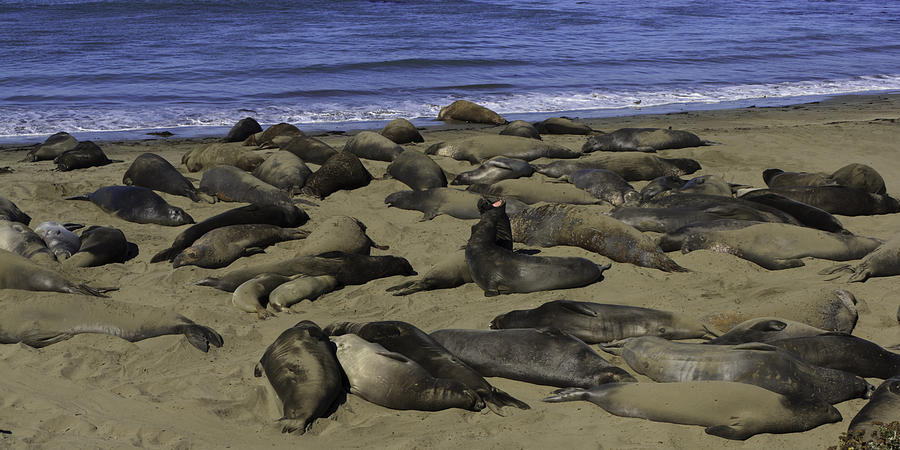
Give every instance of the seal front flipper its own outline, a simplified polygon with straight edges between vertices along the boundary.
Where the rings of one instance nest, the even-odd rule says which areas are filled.
[[[581,388],[566,388],[554,391],[554,395],[546,397],[541,401],[548,402],[563,402],[584,400],[588,400],[589,396],[589,391]]]
[[[192,323],[179,326],[176,330],[183,334],[193,346],[204,352],[208,352],[210,344],[216,347],[221,347],[223,344],[223,339],[217,332],[208,327]]]
[[[755,433],[750,433],[742,428],[739,424],[733,424],[732,426],[724,425],[718,425],[709,427],[705,429],[706,433],[712,435],[733,440],[745,440],[752,436]]]
[[[490,410],[496,414],[502,416],[506,415],[502,413],[501,408],[509,406],[513,406],[520,409],[526,410],[531,409],[529,405],[515,398],[509,394],[497,388],[492,386],[489,397],[483,399]]]
[[[306,420],[300,419],[294,419],[283,417],[278,419],[278,423],[282,425],[282,433],[296,433],[300,435],[304,435],[307,430],[308,425]]]

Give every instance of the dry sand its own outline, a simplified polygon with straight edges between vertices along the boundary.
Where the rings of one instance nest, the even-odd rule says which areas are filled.
[[[406,320],[427,331],[450,327],[485,328],[493,317],[513,309],[531,308],[549,300],[568,299],[659,308],[698,316],[764,310],[841,287],[852,291],[859,301],[860,319],[854,334],[886,346],[900,343],[900,329],[896,317],[900,278],[875,278],[861,284],[846,284],[846,276],[832,282],[817,273],[833,262],[807,259],[805,267],[773,272],[732,256],[704,251],[669,256],[692,272],[674,274],[615,262],[602,282],[585,288],[485,298],[476,284],[396,298],[384,290],[405,280],[398,276],[343,288],[264,322],[231,306],[231,294],[189,283],[219,271],[149,262],[152,255],[167,246],[182,229],[130,223],[108,215],[90,203],[62,200],[107,185],[120,184],[126,167],[142,152],[157,152],[182,170],[181,155],[205,141],[174,139],[100,143],[109,156],[126,162],[64,173],[54,172],[52,162],[20,163],[24,151],[0,151],[0,166],[13,166],[14,174],[0,174],[0,192],[33,217],[32,227],[46,220],[118,227],[141,248],[139,256],[126,263],[69,272],[95,286],[119,286],[110,296],[117,301],[167,308],[220,331],[226,343],[204,355],[180,336],[166,336],[133,343],[105,335],[82,335],[39,350],[20,344],[0,346],[0,428],[13,433],[0,435],[0,448],[122,448],[133,447],[186,448],[460,448],[822,448],[834,444],[866,400],[857,399],[837,405],[845,420],[803,433],[755,436],[741,443],[706,435],[702,427],[667,424],[614,416],[587,402],[552,404],[539,401],[554,389],[498,378],[488,381],[532,406],[532,410],[509,410],[507,416],[458,410],[435,412],[396,411],[377,406],[351,395],[333,416],[318,420],[305,436],[283,435],[275,421],[281,416],[280,403],[265,378],[253,378],[253,367],[266,348],[283,330],[305,318],[324,326],[334,321]],[[623,127],[670,127],[692,131],[717,145],[659,152],[664,157],[693,157],[702,163],[702,174],[715,174],[735,183],[762,186],[761,171],[767,168],[830,172],[852,161],[872,165],[885,177],[888,193],[899,195],[900,95],[846,96],[841,98],[787,107],[751,108],[586,120],[593,128],[608,131]],[[350,215],[362,220],[374,241],[391,249],[372,253],[404,256],[421,275],[444,256],[465,244],[474,221],[441,216],[423,223],[419,212],[389,208],[382,202],[388,194],[407,188],[397,180],[381,179],[388,163],[363,160],[376,179],[368,187],[336,193],[307,210],[312,220],[303,228],[312,229],[331,215]],[[900,214],[839,218],[855,234],[888,239],[900,231]],[[435,142],[482,132],[497,132],[500,127],[439,127],[423,132],[426,142],[408,147],[423,150]],[[185,198],[161,194],[171,203],[186,209],[197,221],[239,205],[194,203]],[[232,264],[233,268],[289,256],[304,244],[293,240]],[[0,315],[5,303],[63,295],[0,290]],[[608,259],[577,248],[559,247],[543,250],[543,255],[577,255],[605,264]],[[545,140],[580,149],[584,136],[546,136]],[[471,168],[468,163],[437,157],[444,170],[455,174]],[[338,149],[348,136],[330,135],[321,138]]]

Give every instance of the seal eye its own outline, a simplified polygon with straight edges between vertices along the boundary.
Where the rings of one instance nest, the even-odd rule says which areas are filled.
[[[660,335],[664,335],[667,333],[667,329],[664,327],[659,327],[658,330],[657,330]]]

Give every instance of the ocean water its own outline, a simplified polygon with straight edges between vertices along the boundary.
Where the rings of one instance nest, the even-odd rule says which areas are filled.
[[[394,0],[300,1],[0,0],[0,138],[32,140],[62,130],[70,133],[132,131],[137,137],[147,130],[166,129],[181,135],[217,134],[249,115],[264,124],[290,122],[303,128],[344,127],[405,117],[421,125],[434,119],[440,107],[460,98],[478,102],[512,118],[549,116],[564,112],[584,117],[627,113],[664,108],[714,107],[742,102],[790,103],[790,99],[860,92],[900,90],[900,2],[892,0],[704,0],[629,1],[619,0]]]

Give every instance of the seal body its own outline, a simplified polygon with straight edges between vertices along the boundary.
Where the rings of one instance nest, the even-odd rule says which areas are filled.
[[[245,171],[252,171],[263,162],[265,158],[260,154],[246,148],[239,143],[215,143],[204,147],[198,147],[186,153],[182,158],[182,162],[190,172],[195,172],[221,165],[229,165],[237,167]]]
[[[494,197],[513,197],[527,204],[532,204],[540,202],[578,204],[578,205],[599,204],[604,201],[569,183],[545,182],[532,178],[520,178],[503,180],[491,185],[474,184],[467,187],[468,191]]]
[[[701,169],[700,165],[696,160],[685,158],[661,158],[652,154],[633,152],[624,152],[622,153],[594,153],[577,159],[557,161],[547,164],[533,164],[535,170],[549,177],[558,178],[564,176],[581,169],[604,169],[612,171],[620,175],[627,181],[634,181],[651,180],[663,176],[681,176],[693,173]]]
[[[781,348],[799,356],[803,360],[816,366],[830,368],[852,373],[864,378],[872,377],[886,379],[900,375],[900,355],[887,350],[875,343],[849,334],[841,333],[828,333],[823,335],[794,337],[770,341],[771,345]]]
[[[0,249],[0,289],[18,289],[32,291],[46,291],[83,294],[97,296],[104,296],[100,291],[83,284],[76,284],[57,272],[40,266],[26,258],[16,254]]]
[[[868,435],[876,426],[876,422],[887,424],[898,420],[898,411],[900,411],[900,376],[896,376],[886,380],[876,389],[868,403],[863,407],[851,421],[848,430],[850,432],[862,432]]]
[[[281,275],[273,273],[264,273],[255,276],[239,285],[234,291],[232,295],[232,304],[238,308],[246,312],[256,313],[259,319],[265,319],[271,317],[273,314],[265,309],[268,302],[269,294],[277,287],[291,279],[291,277]]]
[[[641,198],[640,194],[626,181],[620,176],[614,172],[603,169],[581,169],[566,177],[575,187],[584,190],[594,197],[601,199],[615,206],[620,206],[626,204],[636,204],[640,202]]]
[[[390,194],[385,199],[385,203],[392,207],[404,209],[421,211],[425,214],[421,220],[430,220],[441,214],[446,214],[459,219],[474,219],[480,217],[476,204],[480,197],[476,194],[451,188],[434,188],[420,191],[401,191]]]
[[[514,120],[516,121],[509,122],[504,129],[499,132],[500,135],[506,135],[522,137],[540,140],[542,140],[539,132],[535,126],[527,122],[520,120]]]
[[[595,133],[595,130],[588,126],[574,121],[574,120],[564,117],[551,117],[535,124],[536,129],[543,134],[562,134],[583,135],[587,135]]]
[[[419,143],[424,142],[424,139],[417,129],[409,120],[402,118],[398,118],[392,120],[381,129],[379,134],[389,139],[396,144]]]
[[[425,153],[431,155],[446,156],[457,160],[468,161],[474,165],[497,156],[504,156],[529,161],[542,157],[553,158],[578,158],[582,153],[564,146],[516,136],[485,134],[450,142],[439,142],[426,149]]]
[[[874,194],[857,189],[839,185],[787,187],[770,188],[770,191],[796,201],[816,207],[829,213],[850,216],[885,214],[900,212],[900,202],[887,195]]]
[[[82,232],[80,237],[81,245],[77,253],[66,261],[66,265],[74,267],[91,267],[114,263],[122,263],[137,255],[138,249],[135,244],[128,242],[124,234],[121,230],[112,227],[92,226]]]
[[[361,158],[375,160],[391,162],[405,150],[387,137],[371,131],[363,131],[358,134],[350,138],[345,144],[342,151],[352,153]]]
[[[127,221],[144,224],[150,223],[168,226],[177,226],[194,223],[193,218],[182,209],[169,204],[161,197],[149,189],[137,186],[106,186],[98,189],[92,193],[83,196],[70,198],[76,200],[89,200],[106,212]]]
[[[320,198],[324,198],[339,190],[353,190],[368,185],[372,178],[357,156],[350,152],[341,151],[329,158],[318,170],[308,177],[301,193],[314,196]]]
[[[740,197],[741,198],[776,208],[789,214],[798,220],[802,225],[813,228],[835,233],[840,233],[846,231],[840,221],[829,213],[819,208],[799,202],[771,192],[763,193],[750,192]]]
[[[286,192],[259,179],[247,172],[230,165],[220,165],[207,170],[203,174],[199,187],[201,191],[224,201],[233,202],[244,202],[258,204],[292,205],[292,199]]]
[[[607,134],[591,136],[583,146],[582,151],[586,153],[597,151],[631,151],[654,152],[658,150],[703,146],[708,144],[694,134],[686,131],[654,128],[623,128]]]
[[[219,268],[227,266],[242,256],[260,252],[266,247],[279,242],[305,238],[309,233],[301,230],[284,228],[272,225],[262,224],[243,224],[222,227],[209,231],[173,259],[173,267],[192,265],[207,268]]]
[[[68,133],[64,132],[57,132],[47,138],[44,142],[28,152],[25,161],[35,161],[52,160],[69,150],[73,149],[78,145],[78,141]]]
[[[42,239],[55,256],[57,260],[63,260],[69,258],[79,250],[81,244],[79,236],[65,226],[55,222],[43,222],[36,227],[35,231]]]
[[[280,285],[269,294],[269,304],[274,310],[281,311],[305,299],[314,300],[320,296],[332,291],[338,287],[338,283],[336,278],[330,275],[324,275],[320,276],[303,276],[286,282]]]
[[[800,337],[827,335],[829,331],[808,325],[804,323],[775,317],[759,317],[739,323],[725,333],[713,339],[706,342],[706,344],[717,345],[734,345],[752,342],[768,343],[779,340]]]
[[[211,203],[216,200],[199,193],[190,181],[178,172],[174,166],[161,156],[151,153],[145,153],[138,156],[124,174],[122,184],[140,186],[174,195],[187,197],[196,202],[203,200]]]
[[[56,254],[48,247],[43,238],[28,227],[18,222],[14,222],[5,220],[0,220],[0,249],[14,253],[37,262],[57,262]]]
[[[501,156],[496,156],[484,162],[477,168],[471,171],[461,173],[454,178],[450,184],[455,185],[488,184],[493,184],[503,180],[531,176],[534,171],[533,167],[526,162],[518,159]]]
[[[253,134],[244,141],[244,145],[256,145],[264,148],[277,147],[279,142],[285,142],[296,136],[302,136],[305,134],[295,126],[291,124],[282,122],[270,126],[260,133]]]
[[[503,125],[508,121],[495,112],[485,107],[466,100],[457,100],[449,105],[440,109],[437,119],[444,121],[459,121],[477,123],[482,123],[496,125]]]
[[[446,176],[440,166],[436,163],[428,156],[415,150],[410,149],[403,152],[396,156],[387,168],[387,173],[392,177],[402,182],[414,190],[423,190],[447,186]]]
[[[21,223],[27,226],[31,221],[31,217],[22,211],[11,201],[0,195],[0,219],[3,219]]]
[[[115,162],[122,162],[110,160],[98,145],[91,141],[84,141],[78,143],[73,149],[65,151],[54,159],[54,163],[57,164],[57,170],[62,171],[67,171],[98,166],[103,166]]]
[[[247,117],[238,121],[229,131],[225,138],[224,137],[225,142],[241,142],[243,141],[252,135],[263,131],[259,123],[251,117]]]
[[[296,136],[286,143],[281,145],[281,150],[291,152],[305,162],[322,165],[331,157],[338,153],[337,151],[327,144],[318,139],[308,136]]]
[[[444,289],[453,288],[464,284],[473,282],[472,276],[465,260],[465,250],[457,252],[441,261],[429,270],[424,276],[417,280],[405,282],[387,289],[392,295],[399,296],[409,295],[413,293],[428,290]]]
[[[253,176],[266,183],[292,194],[298,192],[312,172],[306,164],[299,158],[291,152],[281,151],[277,151],[270,156],[252,172]]]
[[[312,256],[335,251],[339,252],[369,255],[372,247],[387,250],[387,246],[378,246],[366,233],[366,227],[360,220],[347,216],[332,216],[321,223],[316,229],[312,231],[304,242],[304,246],[296,254]]]
[[[884,179],[875,169],[867,165],[856,163],[851,163],[835,171],[831,176],[838,184],[876,194],[882,195],[886,194],[886,188]]]
[[[885,242],[863,258],[862,262],[853,269],[854,274],[850,277],[849,281],[854,282],[863,282],[872,277],[876,277],[900,275],[900,234]]]

